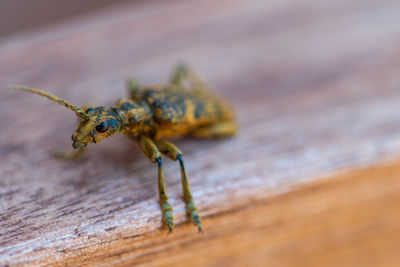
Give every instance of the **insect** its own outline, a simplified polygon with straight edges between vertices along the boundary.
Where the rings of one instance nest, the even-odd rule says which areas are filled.
[[[186,136],[191,136],[201,138],[225,137],[235,135],[237,128],[232,111],[226,103],[208,90],[203,82],[194,71],[185,65],[179,65],[172,73],[169,83],[165,86],[141,86],[135,79],[128,80],[127,86],[130,94],[130,99],[120,99],[114,107],[108,108],[101,106],[89,106],[81,107],[74,105],[67,101],[42,91],[28,87],[15,85],[7,88],[26,91],[46,97],[72,110],[81,120],[78,127],[72,136],[73,146],[76,151],[70,154],[64,153],[57,155],[66,159],[77,158],[87,149],[89,143],[98,143],[109,136],[119,133],[123,133],[136,141],[140,149],[148,159],[158,166],[158,182],[159,200],[161,208],[163,225],[171,232],[173,231],[173,222],[172,207],[169,203],[164,180],[162,160],[162,154],[179,163],[183,190],[183,199],[186,204],[187,215],[200,232],[202,231],[201,219],[193,199],[181,151],[172,142],[165,140]]]

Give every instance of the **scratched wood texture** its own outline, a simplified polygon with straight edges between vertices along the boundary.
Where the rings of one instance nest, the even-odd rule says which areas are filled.
[[[211,87],[231,102],[235,109],[241,130],[236,137],[224,140],[180,140],[176,143],[184,153],[194,196],[204,220],[205,234],[197,234],[195,228],[186,223],[178,167],[174,162],[166,161],[166,181],[177,226],[172,236],[162,230],[157,194],[155,167],[141,155],[133,141],[118,135],[92,147],[80,161],[62,162],[50,156],[52,149],[69,149],[77,118],[72,112],[45,99],[22,92],[0,91],[0,264],[14,266],[131,265],[138,262],[145,265],[242,266],[245,262],[264,267],[268,262],[276,266],[356,266],[394,266],[400,260],[396,252],[400,238],[396,208],[399,204],[399,166],[395,164],[344,176],[340,173],[397,159],[400,155],[400,4],[398,0],[279,1],[228,1],[172,1],[138,1],[119,4],[66,22],[0,39],[0,87],[16,83],[37,87],[63,97],[76,104],[113,105],[118,98],[125,97],[124,79],[133,75],[144,83],[163,83],[176,63],[184,61],[193,66],[207,80]],[[322,181],[320,179],[331,175],[341,176]]]

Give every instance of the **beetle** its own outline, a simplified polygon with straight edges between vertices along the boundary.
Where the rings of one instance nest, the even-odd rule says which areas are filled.
[[[201,219],[199,215],[191,193],[182,153],[174,144],[166,140],[186,136],[191,136],[199,138],[213,138],[233,136],[236,132],[237,127],[232,110],[227,103],[208,90],[204,83],[192,69],[185,65],[180,65],[175,68],[167,85],[163,86],[142,86],[134,79],[128,80],[127,85],[130,96],[129,99],[120,99],[114,107],[92,106],[80,107],[53,95],[30,87],[15,85],[7,88],[26,91],[46,97],[74,111],[81,120],[78,127],[72,136],[74,153],[59,153],[58,156],[65,159],[78,158],[87,148],[89,143],[98,143],[109,136],[119,133],[123,133],[136,141],[140,149],[148,159],[158,166],[158,182],[159,200],[161,208],[163,225],[171,232],[173,231],[173,222],[172,207],[169,203],[164,180],[162,160],[162,154],[175,161],[179,162],[183,192],[183,199],[186,204],[187,215],[200,232],[202,231]]]

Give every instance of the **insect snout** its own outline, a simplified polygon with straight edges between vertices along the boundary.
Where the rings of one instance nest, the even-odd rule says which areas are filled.
[[[76,133],[74,133],[71,138],[73,142],[72,146],[73,146],[74,149],[85,149],[87,145],[87,142],[83,142],[83,140],[78,140],[77,136],[74,134]]]
[[[85,149],[87,145],[87,143],[92,142],[93,142],[93,137],[91,133],[93,130],[96,124],[96,122],[92,120],[88,120],[88,121],[81,122],[81,123],[77,129],[74,133],[71,138],[73,142],[73,146],[76,150],[77,148],[81,149]]]

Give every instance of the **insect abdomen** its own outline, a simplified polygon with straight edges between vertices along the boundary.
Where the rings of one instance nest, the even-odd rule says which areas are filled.
[[[211,124],[220,121],[232,119],[232,114],[228,106],[220,100],[213,96],[205,95],[199,96],[190,92],[177,92],[166,90],[158,90],[150,89],[145,91],[143,98],[151,107],[153,112],[155,121],[161,125],[166,126],[182,125],[195,127],[196,126]]]

